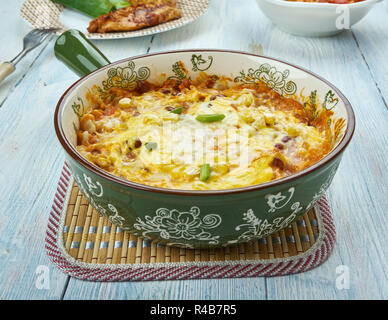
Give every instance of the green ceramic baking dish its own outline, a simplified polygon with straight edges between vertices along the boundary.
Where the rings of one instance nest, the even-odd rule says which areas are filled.
[[[111,63],[76,30],[70,30],[58,37],[55,47],[55,54],[82,78],[69,87],[57,104],[54,119],[56,134],[65,151],[66,159],[72,174],[80,189],[94,208],[114,224],[126,230],[166,245],[194,248],[215,247],[244,242],[264,237],[285,227],[312,208],[330,185],[338,167],[345,149],[352,137],[355,127],[355,117],[350,103],[336,87],[320,77],[304,69],[276,59],[247,53],[227,50],[185,50],[165,52],[137,56]],[[338,141],[332,151],[320,161],[302,171],[287,177],[258,185],[234,189],[207,191],[180,190],[159,188],[132,182],[110,174],[84,159],[76,150],[76,133],[79,123],[79,118],[88,107],[85,96],[89,88],[96,85],[103,92],[113,86],[128,88],[134,87],[138,81],[157,81],[161,73],[178,78],[183,76],[179,69],[178,61],[183,62],[191,77],[195,78],[201,70],[211,74],[232,76],[235,82],[257,80],[264,81],[274,90],[284,95],[297,96],[310,95],[317,103],[316,108],[330,108],[334,113],[332,124],[333,130],[337,130]]]

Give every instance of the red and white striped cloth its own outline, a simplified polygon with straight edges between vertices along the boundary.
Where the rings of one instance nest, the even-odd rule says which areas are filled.
[[[252,261],[223,261],[201,262],[164,263],[142,264],[94,264],[77,261],[67,253],[61,242],[63,238],[61,232],[59,234],[62,211],[65,215],[64,201],[72,180],[68,165],[65,163],[59,182],[48,221],[45,244],[48,256],[53,263],[66,274],[83,280],[98,281],[137,281],[160,280],[195,279],[226,278],[273,276],[280,276],[303,272],[318,266],[328,258],[334,246],[336,233],[334,224],[329,205],[324,195],[318,202],[321,224],[320,236],[315,244],[307,251],[297,256],[277,259]]]

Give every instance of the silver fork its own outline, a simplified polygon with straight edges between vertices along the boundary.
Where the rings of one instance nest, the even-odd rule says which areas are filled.
[[[16,65],[27,53],[35,48],[43,42],[50,35],[54,32],[58,30],[57,28],[51,28],[47,29],[34,29],[27,34],[23,40],[23,49],[16,57],[9,61],[5,62],[0,65],[0,83],[10,74],[15,70]]]

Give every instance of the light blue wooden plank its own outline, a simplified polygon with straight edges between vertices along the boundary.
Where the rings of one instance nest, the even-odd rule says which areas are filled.
[[[256,278],[250,279],[236,279],[204,280],[168,281],[112,283],[94,283],[70,280],[64,299],[90,299],[145,300],[154,300],[158,299],[165,300],[204,300],[217,299],[234,300],[251,299],[255,300],[260,299],[265,299],[265,287],[263,284],[263,279]]]
[[[388,6],[387,0],[377,4],[364,19],[354,26],[353,33],[363,55],[367,63],[373,78],[382,94],[385,99],[385,104],[388,109],[388,74],[387,57],[386,53],[388,52],[388,30],[387,26]]]
[[[64,291],[68,277],[51,265],[45,253],[44,242],[48,216],[64,159],[63,152],[57,140],[53,126],[53,115],[59,96],[78,78],[56,60],[53,54],[53,40],[38,58],[15,91],[8,96],[0,111],[1,124],[0,129],[0,166],[1,209],[0,222],[0,299],[53,299],[60,298]],[[147,37],[117,44],[104,52],[113,60],[126,56],[128,52],[138,54],[146,51],[151,38]],[[50,274],[50,290],[38,290],[35,285],[36,278],[35,269],[41,265],[48,266]],[[109,46],[102,43],[99,47]]]
[[[68,84],[61,82],[59,74],[58,81],[44,87],[42,74],[54,75],[47,68],[43,69],[33,67],[23,80],[19,90],[15,90],[7,99],[0,111],[1,124],[0,160],[1,164],[0,175],[1,208],[0,239],[1,254],[0,259],[0,299],[42,299],[47,298],[56,299],[60,298],[64,288],[66,277],[49,263],[44,250],[44,241],[48,215],[54,195],[63,157],[58,145],[53,139],[52,130],[52,119],[56,96],[50,93],[65,89]],[[39,266],[46,266],[49,271],[50,289],[38,289],[35,284],[37,277],[36,271]],[[37,60],[37,66],[46,60],[50,60],[51,48]],[[33,75],[33,71],[41,70]]]
[[[254,0],[243,1],[233,0],[224,1],[222,0],[211,0],[208,11],[192,23],[181,28],[176,29],[156,35],[152,43],[150,52],[156,52],[180,49],[197,48],[218,48],[240,50],[247,50],[255,44],[256,39],[251,37],[257,35],[253,33],[256,27],[256,23],[255,13],[257,13],[257,7]]]
[[[23,0],[17,0],[8,6],[2,6],[0,14],[2,26],[6,26],[1,29],[1,36],[2,44],[0,47],[0,63],[13,59],[23,48],[23,37],[33,28],[22,19],[19,13]],[[19,85],[21,80],[28,71],[38,55],[39,55],[47,43],[44,43],[27,54],[25,58],[16,65],[16,70],[1,83],[0,88],[0,108],[8,95]]]

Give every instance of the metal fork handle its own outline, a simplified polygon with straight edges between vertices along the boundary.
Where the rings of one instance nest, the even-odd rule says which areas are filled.
[[[23,49],[17,56],[10,61],[8,62],[3,62],[0,66],[0,83],[9,75],[15,70],[15,68],[16,64],[32,49]]]
[[[28,45],[26,46],[25,40],[31,33],[31,32],[24,38],[23,49],[17,56],[10,61],[9,62],[5,62],[0,65],[0,83],[9,75],[15,70],[16,65],[27,53],[35,48],[45,40],[46,40],[50,33],[55,31],[58,29],[47,29],[42,32],[46,32],[46,35],[40,33],[41,38],[39,42],[34,45],[33,44],[30,48]],[[33,30],[32,32],[36,31],[37,30]]]
[[[28,52],[32,50],[33,49],[23,49],[19,54],[10,61],[10,63],[14,65],[15,66]]]
[[[15,70],[15,67],[13,63],[9,62],[5,62],[0,65],[0,83],[9,75]]]

